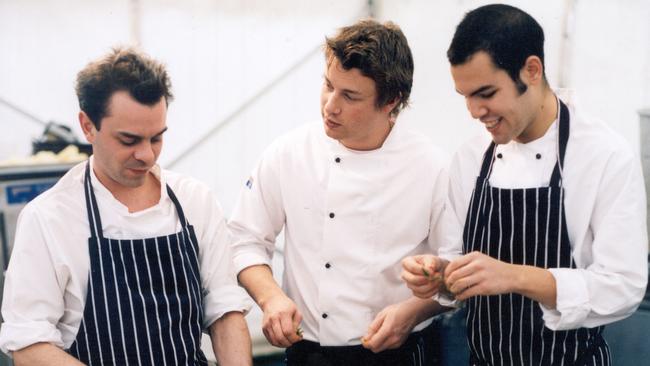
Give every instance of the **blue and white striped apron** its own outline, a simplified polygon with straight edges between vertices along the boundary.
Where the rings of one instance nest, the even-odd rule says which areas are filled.
[[[166,187],[170,198],[175,206],[183,231],[170,235],[144,239],[118,240],[103,237],[102,226],[97,203],[90,180],[90,169],[88,163],[85,173],[84,188],[91,234],[88,242],[90,266],[87,294],[83,317],[75,340],[68,351],[73,356],[88,365],[207,365],[207,361],[200,348],[202,316],[202,297],[198,257],[198,246],[193,227],[186,220],[182,208],[170,187]]]
[[[504,262],[529,265],[544,268],[575,268],[566,225],[564,206],[564,190],[562,186],[562,171],[566,149],[569,138],[569,110],[560,100],[560,113],[557,160],[548,187],[520,189],[502,189],[489,186],[489,179],[495,157],[496,145],[491,143],[484,156],[482,166],[469,207],[463,234],[464,253],[479,251]],[[537,302],[518,294],[507,294],[492,296],[478,296],[468,299],[467,331],[470,350],[470,364],[475,365],[611,365],[608,347],[602,337],[603,327],[574,329],[566,331],[552,331],[544,326],[541,310]]]

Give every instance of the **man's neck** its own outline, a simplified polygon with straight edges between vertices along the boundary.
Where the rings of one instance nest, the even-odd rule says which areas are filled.
[[[530,127],[525,133],[525,139],[522,134],[519,139],[515,139],[521,143],[528,143],[544,136],[557,117],[559,107],[557,97],[550,88],[546,88],[543,92],[543,96],[542,101],[538,108],[538,112],[535,116],[533,122],[529,125]]]
[[[149,172],[145,180],[144,184],[138,187],[123,187],[126,189],[119,190],[116,192],[112,192],[114,197],[120,202],[125,205],[130,213],[141,211],[154,206],[159,203],[161,197],[160,188],[160,181],[153,176],[153,173]]]
[[[127,207],[128,211],[132,213],[144,210],[157,204],[160,200],[161,195],[160,190],[160,181],[154,176],[152,172],[149,172],[146,177],[143,184],[137,187],[130,187],[122,185],[116,182],[105,182],[105,180],[110,180],[110,178],[102,177],[96,174],[96,176],[102,185],[112,194],[115,199]]]
[[[395,123],[393,120],[389,120],[385,128],[377,133],[377,137],[368,139],[362,142],[343,140],[338,140],[342,145],[351,150],[362,151],[370,151],[375,150],[381,148],[390,134],[392,130]]]

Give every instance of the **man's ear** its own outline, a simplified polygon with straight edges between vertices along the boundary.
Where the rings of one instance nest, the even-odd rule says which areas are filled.
[[[80,111],[78,115],[80,126],[82,130],[87,141],[92,144],[94,141],[97,130],[94,125],[92,121],[84,111]]]
[[[542,62],[540,58],[535,55],[530,55],[526,60],[520,72],[520,77],[522,81],[528,85],[535,85],[540,84],[543,80],[544,70]]]
[[[395,113],[393,112],[395,108],[399,103],[400,101],[400,97],[396,97],[395,99],[385,105],[380,109],[386,113],[388,113],[392,115]]]

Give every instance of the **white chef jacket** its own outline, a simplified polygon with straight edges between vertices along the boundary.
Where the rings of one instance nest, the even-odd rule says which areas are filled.
[[[557,93],[570,109],[570,132],[563,171],[564,203],[569,239],[577,269],[551,268],[557,287],[556,309],[552,310],[540,305],[546,327],[553,330],[563,330],[581,327],[595,327],[622,319],[634,312],[644,296],[648,273],[648,241],[646,227],[646,198],[640,160],[633,152],[628,143],[600,121],[588,118],[576,110],[573,92],[561,90]],[[557,158],[558,140],[557,119],[543,137],[525,144],[513,141],[496,147],[496,154],[502,155],[495,160],[489,182],[492,186],[506,189],[548,186]],[[460,223],[464,223],[472,193],[484,154],[491,140],[487,133],[471,140],[456,153],[450,167],[450,201]]]
[[[26,205],[19,216],[13,250],[5,279],[2,309],[3,322],[0,332],[0,348],[5,352],[18,350],[38,342],[48,342],[64,349],[69,348],[76,336],[83,314],[86,299],[89,270],[88,239],[90,235],[83,185],[86,161],[75,166],[51,188]],[[234,311],[247,312],[252,305],[251,300],[237,283],[232,266],[229,235],[220,206],[207,186],[193,179],[155,167],[151,170],[161,184],[160,201],[156,205],[141,211],[129,213],[128,208],[114,198],[91,172],[91,181],[97,200],[105,236],[117,239],[145,238],[179,232],[181,227],[174,204],[169,197],[165,185],[169,184],[179,201],[190,224],[194,226],[198,242],[200,271],[203,291],[203,326],[207,327],[227,312]]]
[[[406,256],[437,251],[439,242],[446,240],[460,240],[460,233],[446,231],[445,216],[449,222],[453,217],[445,212],[448,179],[444,155],[424,137],[405,129],[397,122],[381,148],[371,151],[354,151],[326,136],[321,123],[313,123],[298,129],[274,142],[264,154],[242,191],[229,224],[234,236],[234,259],[236,272],[257,264],[271,264],[276,237],[284,227],[285,242],[283,288],[303,315],[302,329],[304,338],[328,346],[358,345],[372,320],[386,306],[408,299],[413,295],[400,278],[402,259]],[[426,322],[419,325],[415,330],[426,327]]]

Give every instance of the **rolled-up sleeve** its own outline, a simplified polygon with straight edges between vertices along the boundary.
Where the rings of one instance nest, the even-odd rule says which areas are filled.
[[[278,141],[269,147],[242,188],[235,208],[228,224],[233,236],[233,257],[236,274],[250,266],[264,264],[271,266],[275,245],[276,238],[284,226],[286,216],[283,207],[281,182],[282,176],[280,160],[278,156]]]
[[[226,313],[234,311],[246,314],[251,309],[253,302],[243,288],[238,285],[233,267],[231,244],[231,239],[222,210],[216,199],[210,192],[205,198],[204,204],[209,210],[204,217],[210,218],[199,239],[201,251],[201,274],[203,290],[203,304],[204,312],[203,327],[207,328]]]
[[[64,301],[63,297],[64,289],[60,286],[60,282],[66,282],[64,278],[67,271],[63,268],[57,267],[52,258],[45,238],[47,237],[35,211],[28,205],[20,214],[18,221],[13,251],[5,279],[2,306],[3,323],[0,332],[0,349],[6,353],[12,352],[40,342],[47,342],[63,348],[64,344],[61,333],[58,328],[59,320],[64,315]],[[63,279],[57,279],[57,270]]]
[[[578,262],[578,269],[568,269],[556,268],[550,270],[555,279],[557,288],[556,309],[542,308],[545,325],[552,330],[562,330],[583,327],[594,327],[622,319],[633,313],[643,299],[648,277],[648,268],[647,264],[648,246],[646,222],[646,204],[644,187],[639,160],[630,154],[620,152],[611,156],[605,167],[599,180],[588,230],[582,245],[574,246],[574,256]]]

